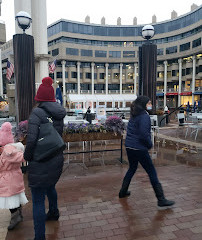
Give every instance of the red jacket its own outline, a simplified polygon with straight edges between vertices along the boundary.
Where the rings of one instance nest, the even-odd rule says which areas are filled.
[[[20,143],[15,143],[13,144],[8,144],[3,147],[3,150],[1,155],[0,156],[0,197],[9,197],[20,193],[24,191],[25,191],[23,176],[21,169],[21,164],[24,160],[23,156],[23,152],[24,146]]]

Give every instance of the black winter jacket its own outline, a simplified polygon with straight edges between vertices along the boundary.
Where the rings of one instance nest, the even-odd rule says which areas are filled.
[[[65,117],[66,113],[65,109],[58,103],[54,102],[41,102],[39,106],[33,109],[30,115],[28,122],[28,132],[26,142],[26,146],[25,150],[24,155],[25,160],[28,161],[28,177],[29,187],[48,187],[56,184],[62,172],[63,164],[64,160],[62,151],[54,155],[46,161],[40,162],[33,161],[33,155],[38,137],[40,124],[47,122],[47,116],[52,117],[53,125],[60,135],[62,135],[63,129],[63,118]]]

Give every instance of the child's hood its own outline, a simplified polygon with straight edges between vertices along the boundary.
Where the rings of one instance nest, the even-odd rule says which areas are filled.
[[[3,150],[3,154],[4,152],[7,156],[10,155],[14,155],[18,152],[22,152],[24,151],[24,147],[22,143],[18,142],[20,143],[14,143],[5,145]]]

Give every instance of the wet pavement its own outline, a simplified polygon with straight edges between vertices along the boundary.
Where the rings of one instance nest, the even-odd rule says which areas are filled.
[[[92,154],[90,159],[90,154],[74,156],[72,155],[66,156],[66,164],[69,157],[70,165],[65,164],[63,173],[57,185],[58,197],[58,203],[61,216],[58,222],[47,222],[46,227],[46,234],[47,240],[53,240],[57,239],[64,240],[114,240],[166,240],[170,239],[181,240],[202,240],[202,190],[201,186],[202,178],[202,152],[200,136],[197,141],[190,140],[191,145],[187,144],[180,136],[175,137],[176,129],[174,125],[169,127],[160,129],[159,139],[156,138],[156,142],[154,147],[150,152],[157,170],[158,176],[163,186],[165,194],[168,199],[174,199],[176,203],[173,208],[165,210],[158,210],[155,196],[147,175],[140,165],[130,185],[131,196],[125,199],[119,199],[118,194],[122,180],[127,169],[127,158],[124,150],[123,159],[123,164],[120,164],[120,152],[107,152],[103,154]],[[6,240],[28,240],[34,238],[34,234],[32,216],[32,205],[30,193],[25,174],[26,192],[29,203],[23,207],[23,211],[24,221],[17,226],[16,229],[7,233]],[[9,214],[2,215],[2,211],[0,211],[1,215],[0,228],[0,239],[4,240],[3,231],[5,236],[5,227],[8,223]],[[82,148],[82,145],[73,145],[72,149]],[[97,145],[93,145],[95,149],[103,148],[103,146]],[[88,168],[79,165],[84,161]],[[114,147],[107,142],[105,142],[108,148]],[[119,143],[115,141],[117,147],[119,147]]]

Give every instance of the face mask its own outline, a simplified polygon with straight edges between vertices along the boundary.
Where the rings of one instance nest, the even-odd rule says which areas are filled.
[[[152,106],[148,106],[147,109],[148,110],[152,110]]]

